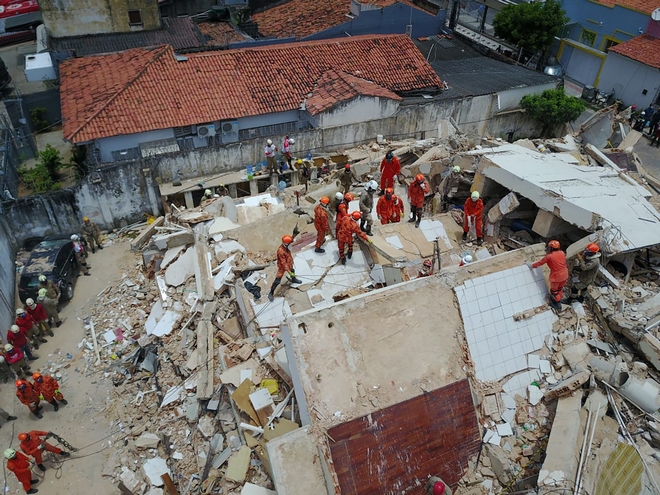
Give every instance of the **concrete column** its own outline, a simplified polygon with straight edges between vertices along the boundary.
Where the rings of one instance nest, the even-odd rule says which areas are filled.
[[[291,186],[295,186],[299,185],[299,171],[297,170],[293,170],[291,173]]]
[[[237,198],[237,187],[235,183],[233,183],[228,185],[228,189],[229,195],[231,198]]]
[[[256,178],[250,181],[249,180],[250,191],[250,195],[257,195],[258,193],[258,188],[257,179]]]
[[[195,206],[193,201],[192,192],[190,191],[186,191],[185,193],[184,191],[184,196],[186,207],[187,209],[191,209]]]
[[[157,218],[160,214],[160,206],[151,175],[151,170],[146,167],[143,171],[145,179],[147,193],[153,216]]]

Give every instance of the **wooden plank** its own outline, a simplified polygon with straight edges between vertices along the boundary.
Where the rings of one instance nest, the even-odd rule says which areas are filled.
[[[201,301],[212,301],[214,296],[214,289],[210,263],[209,262],[209,252],[207,244],[203,239],[197,237],[194,245],[196,253],[195,266],[195,276],[197,293]]]
[[[198,371],[197,382],[197,399],[209,399],[213,392],[213,360],[211,356],[213,356],[213,346],[212,339],[213,333],[210,329],[211,327],[210,322],[201,319],[198,323],[196,332],[197,338]]]
[[[166,487],[169,494],[170,495],[179,495],[179,493],[170,476],[168,473],[165,473],[161,475],[161,479],[162,479]]]
[[[138,251],[156,232],[156,228],[164,223],[164,217],[158,217],[151,225],[147,226],[143,232],[131,242],[131,251]]]
[[[125,486],[123,482],[120,481],[118,485],[118,488],[122,494],[127,495],[134,495],[134,493]]]

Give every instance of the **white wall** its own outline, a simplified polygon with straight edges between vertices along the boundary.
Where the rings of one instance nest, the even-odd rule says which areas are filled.
[[[497,107],[498,112],[520,108],[520,101],[524,96],[534,94],[540,94],[544,91],[550,89],[556,89],[557,83],[553,81],[547,84],[529,87],[511,89],[504,91],[498,93],[498,109]]]
[[[239,130],[242,130],[270,125],[275,125],[284,123],[295,122],[298,120],[298,113],[297,109],[292,111],[275,113],[241,118],[237,119],[239,126]]]
[[[598,88],[606,92],[615,91],[616,97],[622,101],[625,106],[636,105],[640,110],[652,103],[660,85],[660,70],[643,64],[615,53],[609,52],[600,76]],[[642,94],[643,90],[647,91],[646,95]]]
[[[140,143],[166,139],[174,138],[174,131],[171,129],[165,129],[127,135],[104,138],[97,140],[97,145],[101,153],[101,159],[103,163],[113,162],[112,152],[127,149],[138,147]]]
[[[399,101],[384,98],[365,96],[358,96],[347,102],[338,105],[328,110],[321,113],[317,116],[320,127],[331,127],[352,124],[365,121],[386,118],[390,117],[396,113],[399,105]]]

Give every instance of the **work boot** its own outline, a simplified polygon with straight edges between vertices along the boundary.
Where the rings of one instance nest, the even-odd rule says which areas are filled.
[[[478,237],[477,240],[477,245],[480,246],[483,244],[483,239],[482,237]]]
[[[33,355],[32,357],[28,357],[28,360],[31,361],[35,360],[38,358]],[[39,347],[35,348],[38,349],[38,348]]]
[[[558,311],[558,312],[562,310],[562,305],[561,303],[556,301],[553,299],[550,300],[550,305],[554,310]]]
[[[268,300],[271,302],[275,301],[274,300],[274,296],[273,292],[269,292],[268,296]]]
[[[315,251],[315,253],[325,253],[325,249],[321,248],[316,248]]]
[[[102,250],[103,248],[104,247],[99,244],[98,247],[99,250]]]
[[[48,332],[49,336],[54,337],[54,334],[52,330],[49,330]]]
[[[416,220],[414,216],[408,220],[408,223],[412,223],[416,221]]]
[[[42,343],[46,343],[48,342],[47,339],[43,338],[41,338],[40,341]]]
[[[464,232],[462,235],[462,241],[466,241],[467,239],[467,232]]]
[[[68,403],[69,402],[64,399],[60,399],[59,402],[64,405],[67,405]]]
[[[38,342],[34,342],[32,345],[32,347],[36,350],[40,349],[39,348],[39,344]]]
[[[37,467],[43,472],[47,471],[46,470],[45,466],[42,464],[37,464]]]
[[[70,457],[70,453],[66,451],[63,451],[59,454],[63,457]]]
[[[379,193],[379,196],[383,196],[385,193],[383,189],[381,189]]]
[[[342,258],[344,257],[340,258],[341,263],[342,265],[346,265],[346,258]]]
[[[369,230],[365,233],[369,236],[373,236],[374,235],[371,230]]]
[[[56,323],[56,327],[59,328],[61,325],[62,323],[63,322],[59,321]]]
[[[415,227],[418,228],[419,228],[421,220],[422,219],[417,219],[417,221],[415,223]]]
[[[94,249],[92,249],[92,253],[95,254],[96,250]]]
[[[43,417],[43,415],[38,411],[40,410],[37,410],[32,413],[39,419],[42,419]]]
[[[353,252],[351,251],[349,251],[347,255],[348,259],[351,259],[352,257]]]
[[[291,279],[291,283],[300,284],[304,283],[303,282],[303,281],[296,277],[294,277]]]
[[[92,275],[88,272],[84,273],[84,276],[90,276]]]
[[[50,400],[50,404],[53,405],[55,413],[56,412],[59,410],[59,406],[56,400],[54,398],[51,402]]]
[[[12,421],[17,419],[17,417],[15,416],[11,416],[11,415],[6,418],[7,421]]]
[[[34,488],[32,488],[26,492],[29,495],[30,495],[34,494],[38,492],[38,490]]]

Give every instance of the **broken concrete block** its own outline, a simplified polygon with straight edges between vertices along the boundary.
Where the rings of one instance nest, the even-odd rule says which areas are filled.
[[[500,483],[505,486],[516,476],[516,466],[499,447],[495,447],[488,445],[484,447],[484,448],[491,463],[491,467]]]
[[[227,470],[224,477],[234,482],[242,483],[245,479],[249,466],[251,455],[251,449],[246,446],[242,446],[237,452],[233,454],[229,460]]]
[[[198,424],[198,428],[203,435],[207,438],[212,437],[215,433],[215,422],[213,418],[205,415],[199,419]]]
[[[122,472],[120,475],[120,479],[129,490],[133,491],[137,489],[141,482],[136,476],[134,472],[130,470],[126,467],[122,465]]]
[[[190,231],[180,231],[167,234],[162,234],[154,237],[153,241],[157,248],[161,250],[171,249],[176,247],[194,243],[194,234]]]
[[[182,386],[175,386],[168,389],[161,403],[160,407],[166,406],[180,399],[184,389]]]
[[[565,233],[575,229],[572,225],[551,213],[541,209],[539,209],[532,227],[532,230],[543,237],[550,237]]]
[[[572,391],[576,390],[589,380],[590,376],[590,373],[586,371],[582,371],[560,382],[551,390],[547,391],[544,395],[544,400],[549,401],[562,396],[570,394]]]
[[[499,201],[497,205],[490,209],[488,213],[488,219],[491,223],[495,223],[501,220],[505,216],[515,210],[520,204],[516,195],[513,191]]]
[[[584,341],[565,348],[562,353],[563,357],[570,367],[574,372],[585,371],[588,369],[588,357],[593,356],[588,346]]]
[[[146,460],[142,467],[145,473],[151,484],[157,487],[165,485],[160,476],[167,473],[171,476],[171,472],[167,466],[166,460],[162,458],[157,457],[150,459]]]
[[[184,283],[195,274],[195,264],[197,259],[197,255],[194,247],[192,247],[187,249],[184,253],[165,270],[165,276],[164,278],[167,285],[178,287]]]
[[[232,456],[232,449],[228,445],[228,447],[215,457],[212,462],[212,468],[217,469]]]
[[[241,495],[276,495],[276,492],[254,484],[247,482],[243,487],[241,491]]]
[[[165,312],[165,313],[157,324],[152,330],[151,334],[157,337],[168,335],[181,318],[181,314],[175,311],[169,310]]]
[[[136,447],[141,448],[153,448],[157,447],[158,443],[160,442],[160,438],[158,435],[151,433],[143,433],[140,437],[135,440]]]
[[[660,370],[660,341],[650,333],[645,333],[640,340],[638,344],[638,347],[640,351],[656,370]]]

